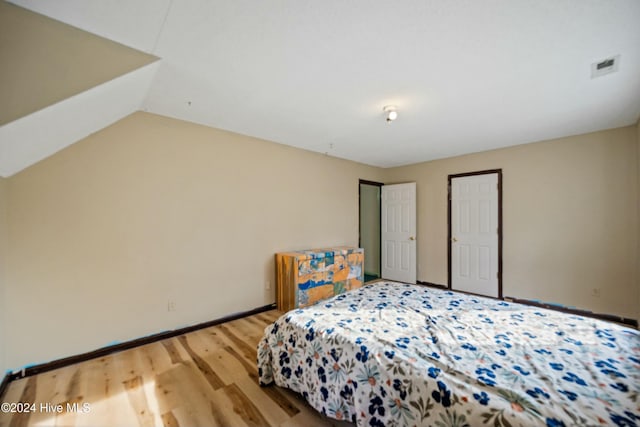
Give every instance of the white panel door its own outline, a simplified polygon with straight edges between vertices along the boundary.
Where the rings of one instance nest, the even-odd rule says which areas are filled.
[[[385,279],[409,283],[416,283],[416,183],[406,183],[404,184],[384,185],[381,189],[381,242],[382,262],[381,275]]]
[[[476,294],[499,297],[498,266],[499,235],[498,230],[498,173],[485,174],[459,177],[452,177],[451,185],[451,288]]]

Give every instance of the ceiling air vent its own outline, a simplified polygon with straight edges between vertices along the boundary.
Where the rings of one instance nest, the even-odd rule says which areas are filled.
[[[591,64],[591,78],[596,78],[619,70],[620,54],[615,56],[611,57]]]

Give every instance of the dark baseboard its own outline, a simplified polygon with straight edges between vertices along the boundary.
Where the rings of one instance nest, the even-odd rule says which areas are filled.
[[[512,297],[504,297],[503,300],[531,306],[535,306],[552,310],[589,317],[622,324],[633,327],[638,328],[638,320],[609,314],[597,313],[586,310],[568,307],[560,305]],[[457,292],[473,295],[477,295],[462,291],[449,289],[446,285],[441,285],[428,282],[417,281],[417,284],[442,289],[446,289]],[[499,299],[501,298],[498,298],[487,296],[482,296],[486,298]]]
[[[0,384],[0,399],[1,399],[9,383],[14,380],[46,372],[74,364],[105,356],[162,340],[175,337],[181,335],[201,329],[214,326],[241,318],[271,310],[276,308],[276,304],[274,303],[268,305],[256,308],[248,311],[236,313],[221,318],[182,328],[155,334],[125,342],[103,347],[93,351],[60,359],[45,363],[28,367],[18,372],[8,373]]]
[[[504,297],[505,300],[526,305],[539,307],[562,312],[570,314],[574,314],[582,316],[595,318],[597,319],[619,323],[637,328],[638,328],[638,320],[609,314],[595,313],[588,310],[580,309],[536,301],[511,297]]]
[[[447,287],[446,285],[442,285],[429,282],[421,281],[417,281],[416,283],[420,285],[428,286],[437,288],[442,289],[447,289]]]
[[[419,285],[448,290],[469,295],[518,303],[524,305],[535,306],[552,310],[594,318],[626,325],[638,329],[640,323],[635,319],[609,314],[590,312],[592,311],[553,304],[512,297],[507,297],[499,298],[475,294],[463,291],[450,289],[447,285],[443,285],[424,281],[415,282]]]

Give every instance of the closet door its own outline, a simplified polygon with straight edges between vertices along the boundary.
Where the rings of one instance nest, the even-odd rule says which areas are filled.
[[[472,174],[465,176],[450,176],[450,289],[494,297],[501,297],[499,259],[500,246],[499,213],[499,188],[500,174],[497,172]]]

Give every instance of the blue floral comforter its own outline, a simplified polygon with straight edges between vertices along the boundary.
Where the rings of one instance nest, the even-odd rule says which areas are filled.
[[[301,393],[314,408],[330,417],[355,421],[360,426],[553,426],[640,425],[640,333],[636,330],[603,321],[517,304],[419,286],[387,282],[380,282],[338,296],[313,306],[289,312],[267,328],[258,348],[258,365],[261,386],[275,383]]]

